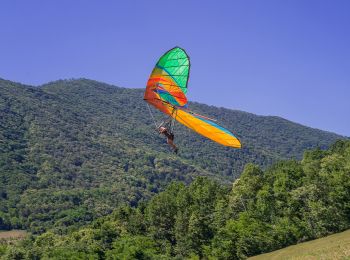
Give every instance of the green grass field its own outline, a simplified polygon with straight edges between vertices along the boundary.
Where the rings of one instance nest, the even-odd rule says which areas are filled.
[[[317,259],[350,259],[350,230],[322,238],[316,240],[305,242],[300,244],[287,247],[279,250],[249,258],[249,259],[253,260],[272,259],[306,259],[310,260]]]
[[[13,230],[9,231],[0,231],[0,242],[2,241],[13,240],[22,239],[26,237],[28,233],[26,231],[22,230]]]

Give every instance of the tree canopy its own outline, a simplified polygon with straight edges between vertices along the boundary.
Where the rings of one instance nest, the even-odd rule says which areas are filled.
[[[17,246],[7,246],[3,248],[4,256],[19,259],[60,259],[64,258],[81,259],[199,259],[204,257],[210,259],[240,259],[281,248],[296,243],[320,237],[350,228],[350,141],[338,141],[327,150],[314,149],[306,151],[301,161],[293,160],[285,160],[276,163],[264,170],[253,164],[247,164],[240,177],[229,187],[207,177],[197,177],[189,186],[179,182],[174,182],[147,202],[141,203],[135,208],[129,205],[119,206],[109,215],[96,219],[90,224],[62,235],[55,229],[22,241]]]

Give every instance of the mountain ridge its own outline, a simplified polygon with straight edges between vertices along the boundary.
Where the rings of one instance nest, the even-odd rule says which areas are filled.
[[[326,130],[311,126],[302,124],[302,123],[285,118],[281,116],[273,115],[263,115],[238,109],[230,108],[222,106],[211,105],[209,104],[203,103],[199,101],[189,101],[189,104],[198,104],[207,106],[210,108],[214,108],[227,110],[235,112],[244,113],[245,113],[249,115],[253,115],[258,117],[269,118],[275,118],[279,120],[284,120],[290,123],[296,124],[300,126],[310,128],[310,129],[329,133],[338,135],[342,137],[348,138],[350,138],[345,135],[340,134],[329,130]],[[102,84],[109,86],[113,88],[118,88],[131,90],[136,91],[144,92],[144,88],[128,87],[123,87],[119,86],[109,83],[105,83],[101,81],[91,79],[82,77],[81,78],[61,79],[47,82],[47,83],[42,84],[33,86],[34,87],[36,87],[40,88],[48,85],[53,84],[60,82],[72,82],[82,80],[90,81],[95,83]],[[28,86],[32,86],[33,85],[26,85]],[[17,83],[20,84],[22,83]],[[21,84],[24,85],[26,84]]]
[[[0,77],[0,81],[18,84],[27,87],[37,88],[41,88],[47,86],[62,82],[73,82],[82,80],[105,85],[114,88],[124,89],[136,91],[144,92],[144,88],[128,87],[123,87],[110,83],[105,83],[101,81],[91,79],[82,77],[66,79],[61,79],[50,81],[46,83],[36,85],[26,84],[19,82],[5,79]],[[210,105],[199,101],[190,101],[189,104],[198,104],[203,105],[214,108],[221,109],[243,113],[245,113],[249,115],[253,115],[258,117],[271,118],[275,118],[279,120],[284,120],[291,123],[296,124],[300,126],[310,128],[310,129],[325,132],[332,134],[335,134],[341,137],[346,138],[350,138],[348,136],[331,131],[322,129],[308,125],[305,125],[296,121],[285,118],[281,116],[273,115],[263,115],[245,111],[243,110],[214,105]]]

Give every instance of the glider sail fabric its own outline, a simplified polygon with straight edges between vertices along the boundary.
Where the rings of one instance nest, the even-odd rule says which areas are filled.
[[[187,84],[189,75],[190,65],[189,57],[184,50],[178,47],[175,47],[167,52],[160,58],[152,72],[147,84],[144,100],[146,100],[157,108],[161,108],[158,105],[159,101],[163,101],[177,107],[184,107],[187,103],[187,99],[185,95],[187,92]]]
[[[209,120],[198,115],[195,115],[180,109],[179,109],[174,113],[173,112],[172,117],[182,124],[200,134],[216,142],[225,146],[228,146],[236,148],[241,148],[241,144],[237,137],[234,136],[231,132],[224,128]]]
[[[186,109],[187,105],[187,99],[186,97],[190,66],[190,61],[188,56],[184,50],[178,47],[175,47],[167,52],[160,58],[152,72],[148,81],[144,97],[145,100],[159,110],[172,117],[180,123],[200,134],[220,144],[236,148],[241,148],[241,143],[231,132],[213,122],[207,118],[191,112]]]

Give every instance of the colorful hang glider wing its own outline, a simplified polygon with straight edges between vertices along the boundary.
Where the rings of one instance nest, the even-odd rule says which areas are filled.
[[[157,63],[148,81],[144,97],[146,101],[164,113],[171,116],[180,123],[202,135],[220,144],[236,148],[241,148],[241,143],[231,132],[208,119],[204,117],[185,110],[187,99],[185,95],[187,92],[187,85],[189,76],[190,64],[189,58],[185,51],[179,47],[175,47],[164,54]]]
[[[202,116],[185,111],[181,109],[177,109],[170,115],[174,118],[180,123],[200,134],[216,142],[225,146],[228,146],[236,148],[241,148],[241,144],[238,138],[231,133],[231,132],[208,119]]]
[[[163,101],[177,107],[184,107],[187,103],[187,99],[185,95],[187,92],[187,84],[189,75],[190,63],[189,58],[185,51],[179,47],[175,47],[167,52],[160,58],[152,72],[147,84],[145,95],[144,99],[162,111],[159,101]]]

